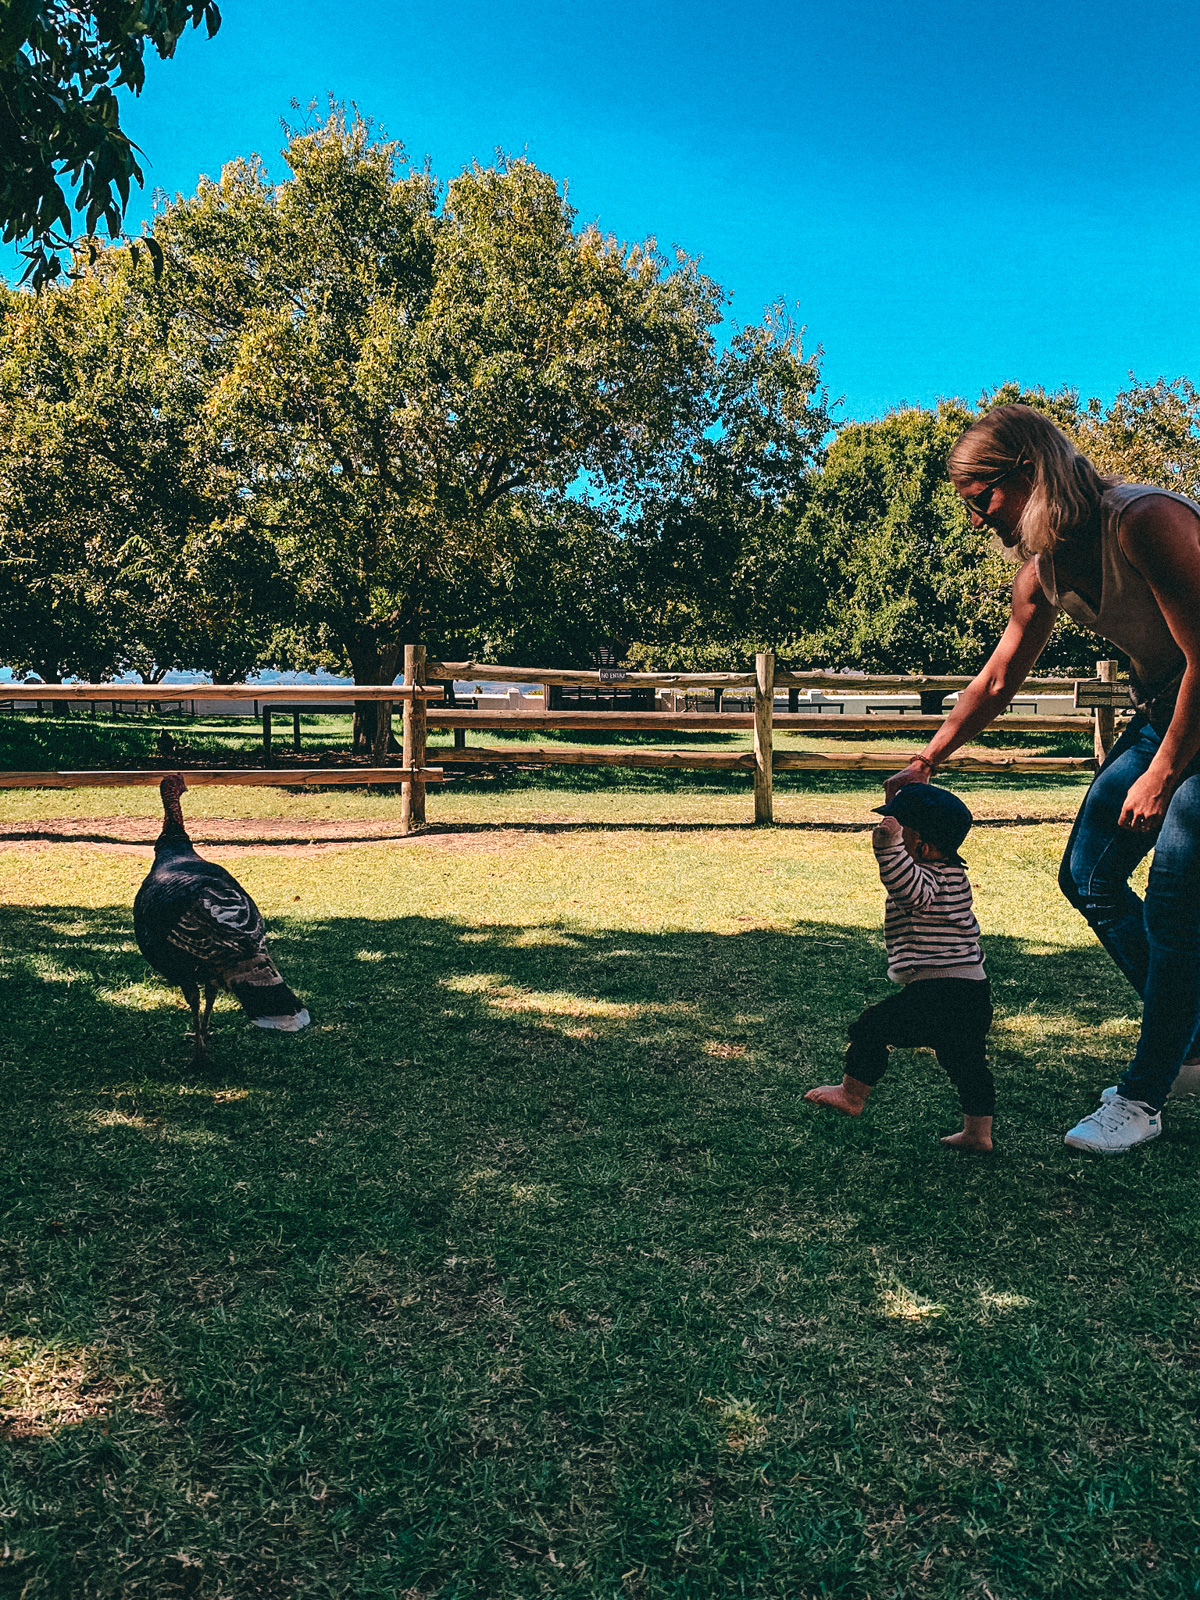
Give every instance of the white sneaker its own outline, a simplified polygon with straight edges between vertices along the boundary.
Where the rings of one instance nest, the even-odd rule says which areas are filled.
[[[1161,1131],[1161,1116],[1147,1104],[1114,1094],[1112,1098],[1103,1099],[1099,1108],[1083,1119],[1065,1135],[1064,1142],[1070,1147],[1107,1155],[1123,1153],[1137,1145],[1158,1137]]]
[[[1167,1098],[1177,1098],[1200,1095],[1200,1057],[1194,1057],[1182,1063],[1176,1078]],[[1118,1093],[1117,1085],[1112,1085],[1101,1092],[1101,1102],[1107,1102],[1117,1097]]]

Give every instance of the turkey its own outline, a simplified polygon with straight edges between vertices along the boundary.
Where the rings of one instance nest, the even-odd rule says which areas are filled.
[[[164,809],[164,825],[155,845],[155,863],[140,887],[134,902],[134,928],[138,947],[147,960],[165,979],[181,988],[192,1010],[195,1061],[205,1060],[210,1015],[218,989],[232,991],[251,1021],[260,1027],[295,1032],[309,1025],[309,1013],[284,981],[268,955],[263,918],[250,896],[223,867],[200,858],[195,852],[183,824],[180,797],[187,787],[181,775],[170,775],[159,785]],[[200,987],[204,988],[205,1010],[200,1014]]]

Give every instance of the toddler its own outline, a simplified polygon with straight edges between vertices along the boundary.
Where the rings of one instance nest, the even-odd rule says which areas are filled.
[[[813,1088],[804,1099],[856,1117],[887,1068],[889,1046],[931,1047],[953,1083],[963,1111],[963,1129],[941,1139],[949,1147],[991,1151],[995,1085],[986,1061],[985,1040],[993,1015],[969,880],[958,850],[973,822],[964,802],[946,790],[920,783],[903,786],[889,804],[875,809],[885,820],[872,831],[872,844],[882,882],[886,888],[885,933],[889,977],[903,987],[866,1011],[849,1027],[843,1083]]]

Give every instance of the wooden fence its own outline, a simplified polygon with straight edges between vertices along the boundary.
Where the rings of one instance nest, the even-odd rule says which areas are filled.
[[[271,708],[293,710],[298,697],[309,707],[345,708],[357,701],[400,703],[403,708],[403,754],[399,763],[388,766],[379,751],[374,766],[345,766],[184,769],[189,783],[317,786],[401,782],[401,830],[425,821],[425,785],[442,781],[445,765],[600,765],[667,770],[745,771],[753,776],[755,822],[773,821],[773,774],[778,771],[895,771],[905,758],[897,751],[824,752],[774,750],[774,729],[829,732],[931,732],[943,720],[939,715],[878,713],[831,717],[773,709],[777,690],[788,690],[791,706],[803,689],[857,695],[942,695],[963,689],[972,679],[960,676],[851,675],[777,671],[773,654],[758,654],[755,673],[636,673],[503,667],[487,663],[426,661],[423,646],[406,646],[404,684],[306,687],[299,695],[295,685],[203,685],[201,696],[206,702],[257,703],[263,713],[265,754],[269,758]],[[1116,663],[1104,660],[1091,680],[1027,679],[1023,694],[1072,694],[1075,716],[1007,715],[996,725],[1030,734],[1079,730],[1092,726],[1093,756],[1037,756],[1026,752],[966,751],[948,759],[946,769],[982,773],[1052,773],[1092,771],[1114,741],[1116,709],[1126,700],[1126,686],[1116,681]],[[752,693],[753,713],[475,710],[430,703],[443,697],[442,684],[474,679],[503,683]],[[753,750],[738,752],[617,747],[588,748],[467,746],[464,736],[470,730],[730,731],[753,728]],[[5,685],[0,690],[0,701],[113,701],[179,704],[179,685]],[[152,771],[0,772],[0,787],[97,787],[156,784],[170,767]],[[428,748],[429,725],[454,731],[454,747]]]

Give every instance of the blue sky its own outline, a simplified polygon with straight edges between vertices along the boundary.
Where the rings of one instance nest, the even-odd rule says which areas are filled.
[[[1200,9],[1192,4],[1013,4],[972,9],[959,3],[744,3],[495,4],[384,0],[357,9],[323,0],[224,0],[224,26],[213,41],[189,33],[172,63],[151,63],[142,100],[127,102],[124,121],[148,157],[146,192],[133,200],[128,227],[136,233],[153,187],[189,191],[233,156],[257,150],[279,174],[280,122],[293,98],[352,100],[444,179],[499,148],[527,155],[568,185],[579,215],[628,240],[654,234],[662,246],[682,245],[733,295],[731,317],[751,321],[779,297],[825,351],[824,378],[852,417],[955,393],[968,397],[1009,378],[1111,397],[1132,369],[1140,378],[1200,376],[1197,262],[1200,239],[1200,162],[1194,149]]]

